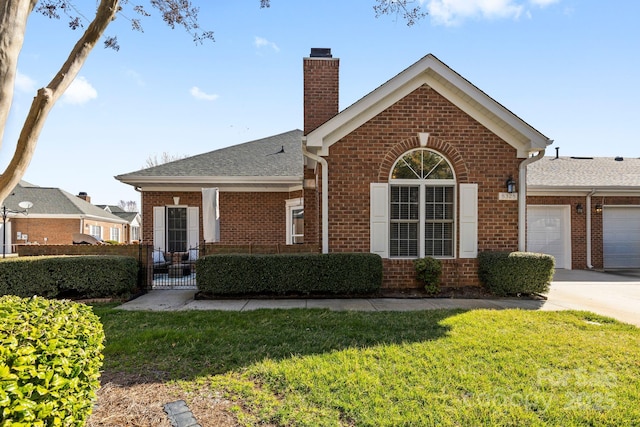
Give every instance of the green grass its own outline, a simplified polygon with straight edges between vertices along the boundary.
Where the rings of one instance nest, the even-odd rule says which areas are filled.
[[[201,389],[202,385],[224,393],[235,402],[238,419],[245,424],[360,426],[439,425],[462,426],[493,425],[611,426],[640,425],[640,330],[636,328],[585,312],[544,312],[505,310],[395,312],[391,313],[334,312],[319,310],[283,310],[243,312],[189,312],[149,313],[117,311],[108,306],[94,307],[104,324],[106,336],[105,370],[133,372],[165,380],[178,380],[186,390]]]

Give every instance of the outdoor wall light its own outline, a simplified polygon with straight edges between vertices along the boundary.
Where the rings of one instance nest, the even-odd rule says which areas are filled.
[[[595,207],[595,212],[598,213],[602,213],[602,209],[603,209],[601,204],[596,204]]]
[[[512,176],[509,176],[509,177],[506,182],[506,186],[508,194],[509,193],[515,193],[516,191],[516,183]]]
[[[583,205],[581,204],[577,204],[576,207],[576,211],[578,214],[582,214],[583,212]]]

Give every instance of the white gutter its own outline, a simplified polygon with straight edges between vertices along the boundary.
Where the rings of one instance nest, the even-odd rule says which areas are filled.
[[[326,159],[307,151],[306,140],[303,138],[302,149],[302,154],[310,159],[320,163],[322,168],[322,189],[322,217],[321,221],[322,227],[322,253],[326,255],[329,251],[328,218],[329,205],[328,200],[328,165]]]
[[[586,253],[587,269],[593,269],[592,260],[592,250],[591,237],[592,233],[591,222],[591,197],[596,191],[594,188],[586,197],[586,213],[587,211],[586,220]]]
[[[518,206],[518,250],[522,252],[526,250],[526,207],[527,185],[526,181],[527,177],[527,165],[539,160],[543,158],[545,153],[545,149],[541,149],[536,156],[529,157],[522,161],[519,166],[519,175]]]

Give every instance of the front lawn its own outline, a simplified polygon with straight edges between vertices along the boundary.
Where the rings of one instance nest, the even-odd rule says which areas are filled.
[[[104,375],[123,373],[151,381],[177,384],[187,403],[202,401],[204,395],[231,400],[230,410],[241,424],[362,426],[435,425],[467,426],[474,425],[554,425],[561,426],[606,425],[640,425],[640,329],[585,312],[541,312],[513,310],[390,312],[335,312],[320,310],[265,310],[249,312],[189,312],[151,313],[118,311],[108,306],[94,307],[104,324],[106,337]],[[204,419],[197,419],[203,425],[211,425]]]

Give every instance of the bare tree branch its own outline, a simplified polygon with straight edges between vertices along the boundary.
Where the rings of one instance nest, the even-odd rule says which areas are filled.
[[[99,40],[117,12],[119,0],[101,0],[94,19],[85,32],[75,45],[62,67],[47,86],[39,90],[33,101],[18,140],[16,149],[10,163],[0,177],[0,200],[4,200],[23,176],[33,156],[38,138],[49,112],[55,103],[73,81],[95,45]],[[27,3],[32,8],[24,7],[20,12],[33,11],[34,0]],[[24,21],[26,26],[26,17],[21,17]],[[2,123],[4,128],[5,119]],[[20,34],[24,34],[24,30]]]
[[[419,20],[425,17],[427,14],[420,5],[414,6],[410,5],[416,2],[410,0],[376,0],[377,4],[373,6],[374,10],[376,14],[376,18],[382,15],[398,14],[402,14],[403,19],[406,21],[407,26],[412,26]]]

